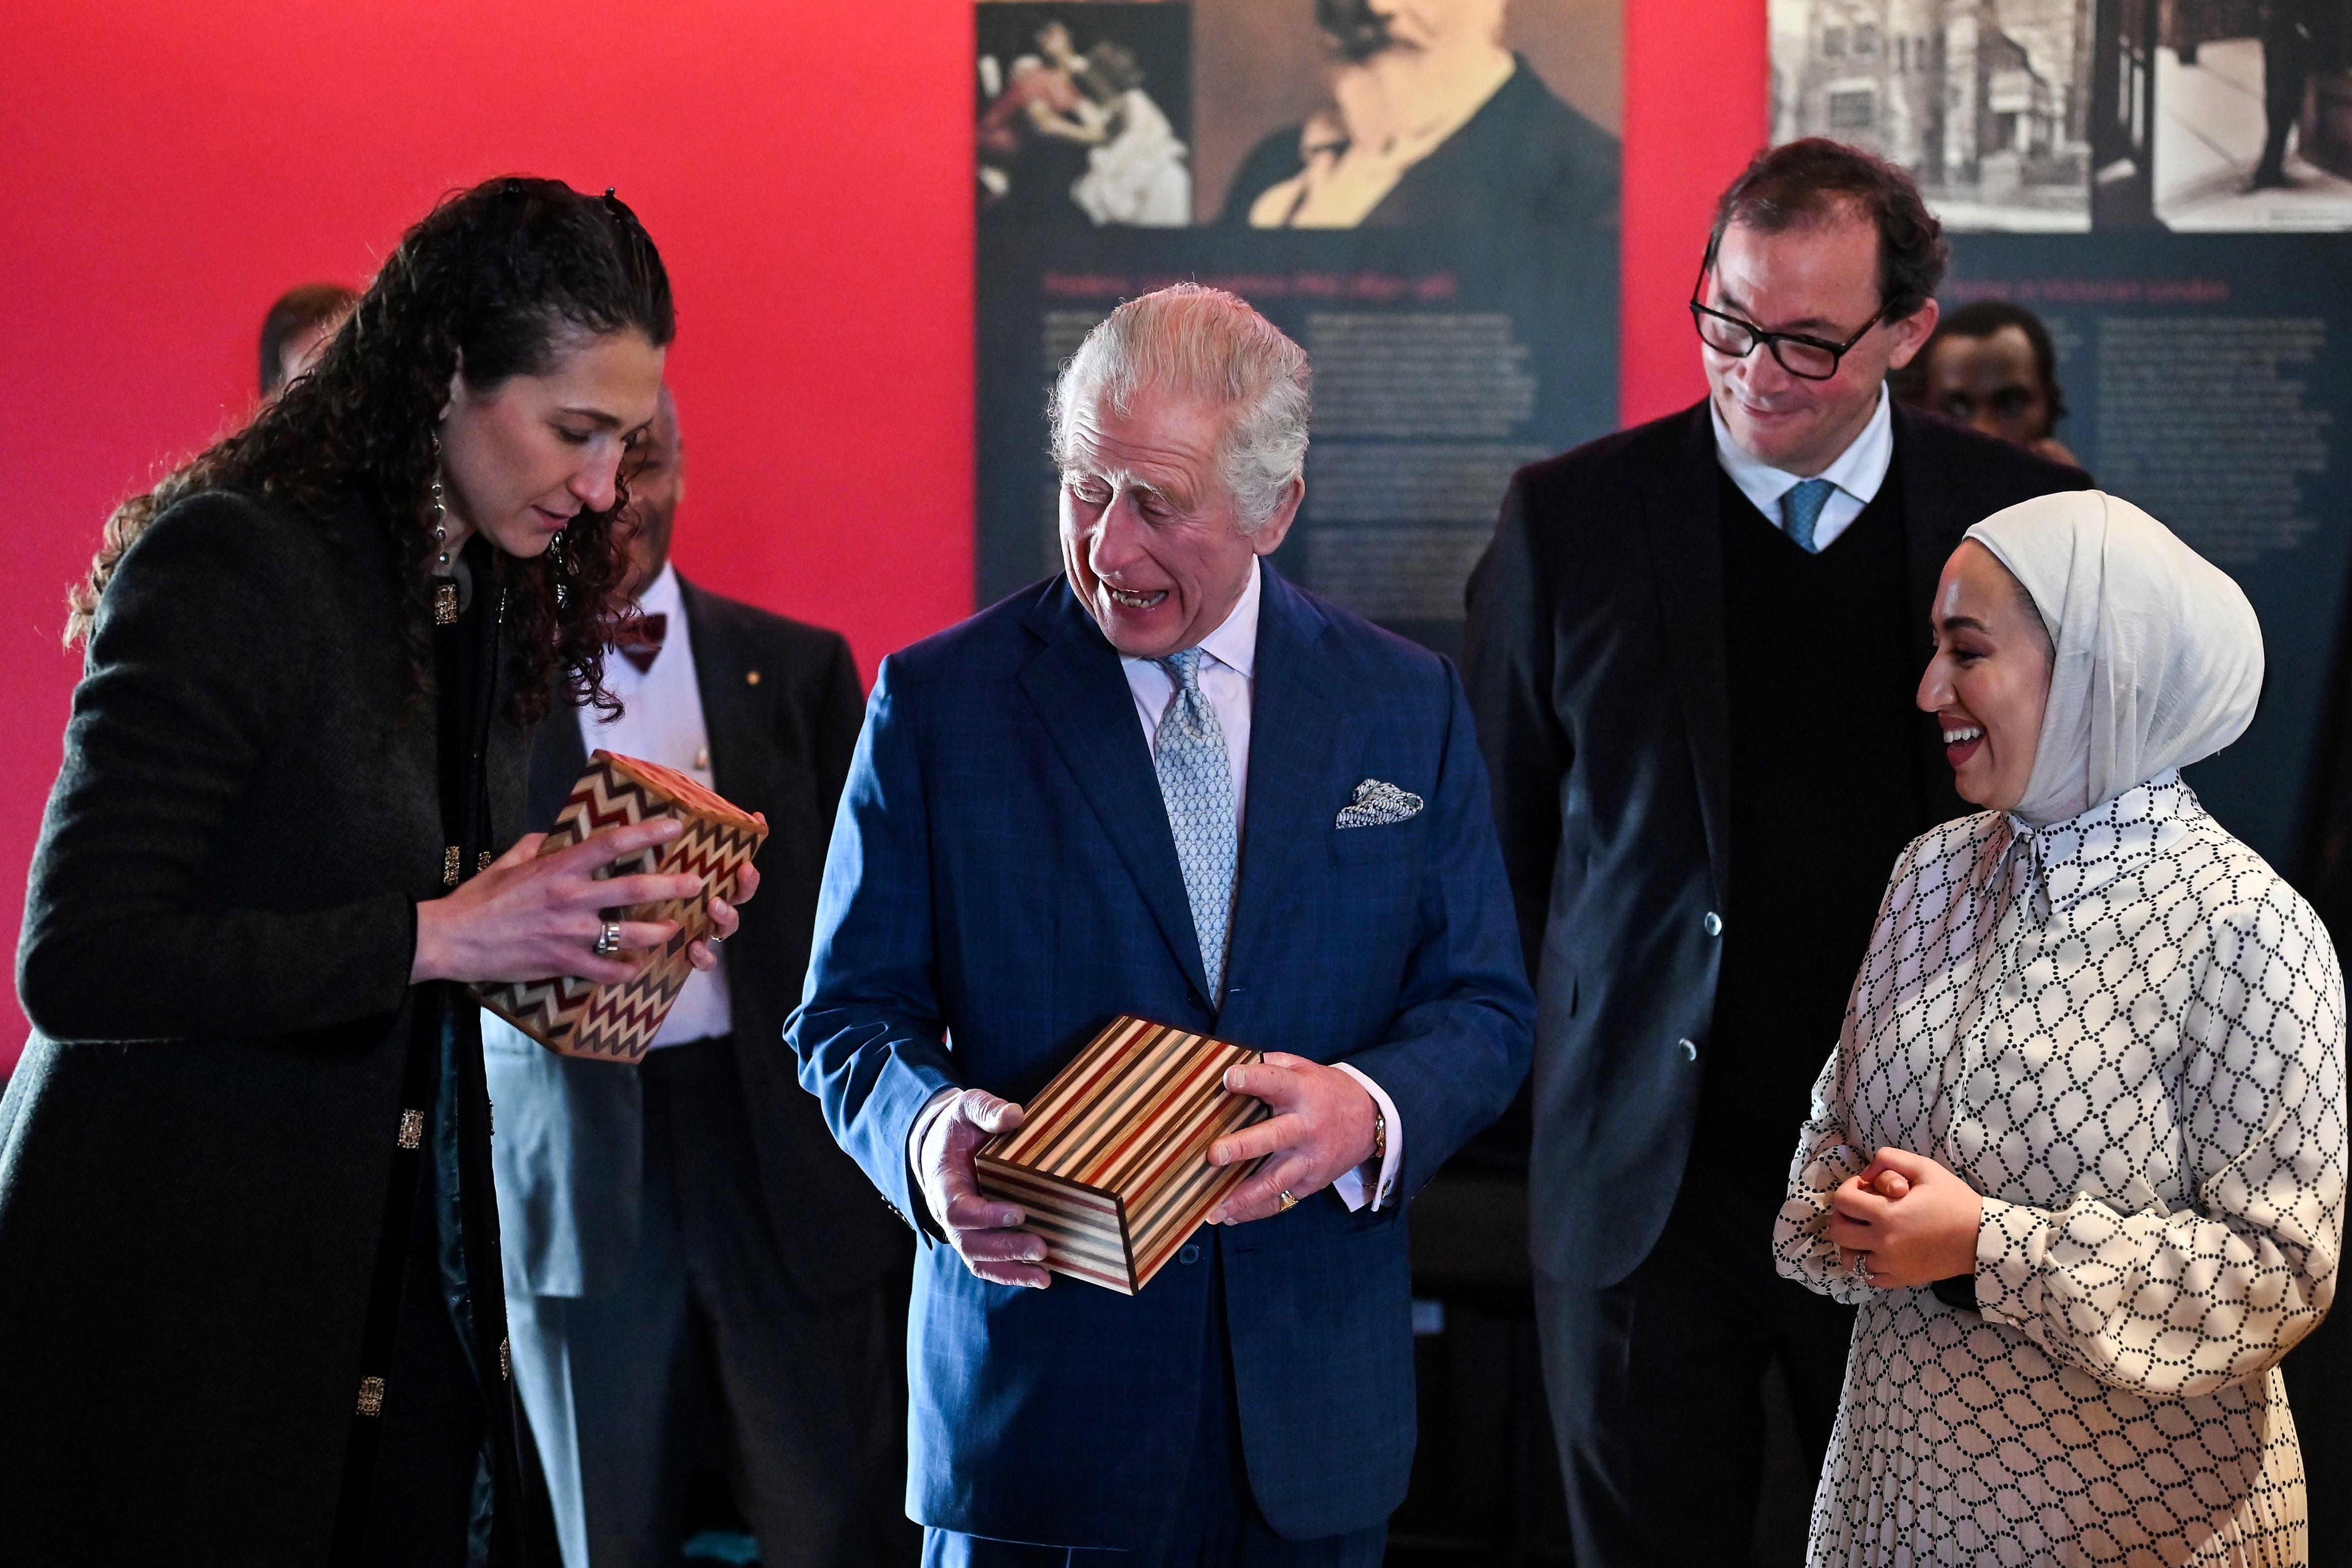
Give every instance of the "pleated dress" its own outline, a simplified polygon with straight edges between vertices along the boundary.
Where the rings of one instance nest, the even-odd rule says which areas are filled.
[[[2342,977],[2327,934],[2303,898],[2205,811],[2174,769],[2074,818],[2037,828],[2002,812],[1962,818],[1915,841],[1897,865],[1835,1051],[1817,1083],[1773,1241],[1782,1274],[1860,1308],[1841,1407],[1812,1514],[1809,1563],[1815,1564],[2302,1564],[2307,1561],[2304,1469],[2277,1364],[2327,1311],[2336,1285],[2347,1172]],[[1826,1234],[1832,1193],[1885,1145],[1932,1155],[1985,1195],[1971,1311],[1948,1304],[1927,1288],[1878,1291],[1844,1266]]]

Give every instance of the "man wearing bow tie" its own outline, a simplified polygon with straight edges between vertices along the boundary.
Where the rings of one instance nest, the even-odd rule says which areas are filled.
[[[594,748],[674,767],[768,821],[759,922],[747,917],[714,971],[691,977],[640,1067],[560,1058],[486,1017],[486,1052],[498,1121],[494,1148],[518,1385],[540,1450],[567,1568],[674,1563],[681,1538],[684,1469],[696,1449],[720,1458],[768,1567],[847,1568],[911,1560],[914,1537],[899,1516],[905,1234],[830,1139],[780,1037],[804,971],[826,836],[856,738],[861,696],[848,646],[840,636],[713,594],[682,579],[667,559],[684,479],[676,405],[667,391],[630,474],[631,574],[619,591],[643,612],[621,622],[604,677],[623,712],[555,710],[541,728],[530,785],[535,825],[550,825]]]
[[[788,1033],[836,1136],[924,1238],[914,1303],[911,1513],[926,1526],[927,1564],[1158,1563],[1375,1564],[1411,1468],[1414,1408],[1405,1204],[1457,1146],[1505,1108],[1524,1070],[1533,1015],[1465,697],[1451,664],[1290,585],[1268,565],[1301,500],[1310,389],[1304,351],[1233,295],[1184,284],[1129,302],[1096,329],[1063,372],[1053,402],[1065,572],[884,662],[830,852],[806,998]],[[1274,1113],[1212,1147],[1212,1163],[1265,1160],[1134,1298],[1048,1273],[1019,1208],[977,1193],[972,1152],[1111,1019],[1125,1012],[1267,1051],[1226,1081]]]

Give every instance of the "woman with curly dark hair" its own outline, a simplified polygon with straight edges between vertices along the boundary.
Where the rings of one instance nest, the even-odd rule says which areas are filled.
[[[520,831],[529,729],[556,694],[600,702],[605,605],[624,567],[612,526],[627,502],[623,455],[655,410],[674,312],[659,254],[629,209],[550,181],[502,178],[448,199],[405,235],[316,365],[254,419],[116,511],[71,608],[86,662],[31,877],[17,983],[36,1031],[0,1108],[0,1498],[9,1550],[28,1562],[499,1563],[519,1561],[520,1476],[504,1324],[479,1025],[468,985],[563,974],[618,980],[674,926],[604,921],[603,907],[693,894],[693,877],[593,874],[676,832],[674,822],[617,831],[544,860]]]

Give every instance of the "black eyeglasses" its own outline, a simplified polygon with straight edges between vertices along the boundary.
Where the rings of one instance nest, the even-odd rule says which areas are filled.
[[[1883,314],[1871,319],[1842,344],[1808,335],[1769,331],[1740,319],[1710,308],[1698,302],[1697,288],[1703,287],[1706,275],[1704,268],[1689,305],[1699,337],[1709,349],[1737,360],[1748,357],[1759,345],[1767,346],[1777,362],[1790,374],[1806,380],[1825,381],[1833,378],[1843,357],[1884,319]]]

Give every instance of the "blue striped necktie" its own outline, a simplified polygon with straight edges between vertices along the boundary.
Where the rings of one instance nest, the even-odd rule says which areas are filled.
[[[1177,688],[1154,736],[1154,762],[1188,896],[1213,1010],[1219,1001],[1237,862],[1237,833],[1232,777],[1224,736],[1215,712],[1199,685],[1199,668],[1203,652],[1196,646],[1157,661]]]
[[[1820,548],[1815,539],[1815,531],[1821,513],[1838,486],[1823,477],[1804,479],[1785,493],[1780,501],[1784,531],[1792,541],[1809,553],[1817,553]]]

